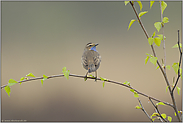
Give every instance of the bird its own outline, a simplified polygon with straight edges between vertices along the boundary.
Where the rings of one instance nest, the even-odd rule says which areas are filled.
[[[84,49],[84,51],[81,59],[83,67],[87,70],[87,72],[85,76],[86,79],[88,74],[88,73],[95,72],[95,82],[97,79],[97,69],[99,68],[101,60],[101,56],[100,55],[96,49],[96,46],[100,45],[98,43],[94,43],[88,42],[90,43],[87,43]]]

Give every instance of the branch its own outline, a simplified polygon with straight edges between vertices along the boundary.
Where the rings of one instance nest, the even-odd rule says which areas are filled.
[[[147,38],[148,40],[149,36],[147,32],[140,19],[135,8],[134,4],[130,1],[130,3],[135,13],[139,23]],[[158,60],[157,59],[157,63],[164,77],[166,82],[169,89],[169,92],[171,92],[171,87],[169,83],[168,79],[165,72],[164,71]],[[157,57],[153,46],[154,45],[150,45],[153,53],[154,57]]]
[[[154,122],[145,110],[139,98],[138,99],[138,100],[142,108],[141,109],[147,116],[151,122]]]
[[[178,32],[178,44],[180,55],[179,63],[178,74],[175,84],[172,90],[172,94],[176,86],[181,75],[180,74],[180,67],[182,59],[182,52],[180,46],[179,33],[179,29]]]
[[[151,101],[153,100],[149,99],[155,108],[156,110],[159,115],[158,117],[159,117],[165,121],[166,122],[168,121],[162,117],[160,112],[157,107],[158,106],[154,106],[156,105]]]
[[[176,113],[178,114],[178,111],[176,105],[175,99],[171,89],[171,86],[170,85],[166,74],[159,62],[157,59],[157,63],[163,75],[168,87],[171,97],[173,103],[173,107]],[[135,8],[134,4],[130,1],[130,3],[135,13],[139,23],[147,38],[148,40],[149,36],[146,30],[145,29],[145,28],[142,23],[139,17]],[[156,55],[153,45],[151,45],[151,47],[154,57],[156,57]],[[178,120],[181,121],[179,115],[177,115]]]
[[[134,91],[135,91],[139,94],[143,96],[154,100],[158,102],[162,102],[167,105],[173,107],[173,105],[167,102],[163,101],[162,101],[151,96],[145,94],[130,86],[122,83],[110,80],[106,80],[108,81],[104,81],[106,82],[115,84],[123,86],[130,89],[134,89]],[[44,78],[42,77],[38,77],[36,78],[32,78],[27,80],[19,81],[17,82],[20,83],[24,83],[30,81],[36,80],[40,80]],[[63,77],[65,75],[63,74],[59,75],[56,75],[50,76],[49,75],[47,79],[55,78],[59,77]],[[79,75],[69,74],[69,76],[71,76],[79,78],[85,78],[85,76]],[[2,89],[8,85],[8,84],[1,86],[1,90]],[[92,77],[91,77],[87,77],[87,79],[96,79]],[[97,78],[97,80],[102,80],[99,78]]]
[[[163,43],[164,57],[164,71],[166,74],[166,51],[165,46],[164,33],[164,23],[162,26],[163,39]],[[160,2],[160,6],[161,18],[161,22],[163,22],[163,16],[162,12],[161,1]]]

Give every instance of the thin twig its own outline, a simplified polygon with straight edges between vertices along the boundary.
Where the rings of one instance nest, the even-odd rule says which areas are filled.
[[[138,99],[138,100],[141,106],[141,110],[145,113],[151,122],[154,122],[148,114],[144,108],[139,98]]]
[[[167,105],[173,107],[173,105],[169,103],[155,98],[151,96],[145,94],[130,86],[122,83],[110,80],[106,80],[108,81],[104,81],[106,82],[115,84],[120,85],[126,87],[130,89],[134,89],[134,91],[135,91],[139,94],[145,97],[150,98],[158,102],[162,102]],[[32,78],[27,80],[19,81],[17,82],[20,83],[24,83],[30,81],[43,79],[43,77],[39,77],[35,78]],[[49,75],[47,79],[49,79],[58,77],[62,77],[65,75],[62,74],[60,75],[56,75],[50,76]],[[69,76],[71,76],[79,78],[85,78],[85,76],[79,75],[69,74]],[[8,84],[1,86],[1,89],[7,86]],[[90,77],[86,77],[89,79],[94,79],[96,78]],[[97,80],[102,80],[99,78],[97,78]]]
[[[166,83],[169,90],[169,94],[170,93],[173,104],[173,107],[176,113],[178,113],[178,111],[176,105],[175,99],[171,89],[171,87],[168,80],[167,76],[162,67],[158,60],[157,59],[157,63],[164,77]],[[149,36],[146,30],[145,29],[145,28],[142,23],[141,20],[138,15],[134,5],[130,0],[130,3],[135,13],[139,23],[147,38],[148,40]],[[154,57],[156,57],[156,55],[153,45],[151,45],[151,47]],[[178,120],[181,121],[179,115],[177,115]]]
[[[176,86],[181,75],[180,74],[180,69],[182,58],[182,52],[180,46],[180,42],[179,38],[180,40],[179,35],[179,29],[178,32],[178,44],[180,55],[179,63],[178,74],[175,84],[172,90],[172,94]]]
[[[165,46],[164,33],[164,23],[162,26],[162,31],[163,39],[163,43],[164,57],[164,71],[166,74],[166,51]],[[162,12],[161,1],[160,2],[160,6],[161,18],[161,22],[163,22],[163,16]]]
[[[158,118],[159,116],[162,120],[163,118],[163,121],[167,122],[167,120],[162,117],[160,112],[158,108],[157,109],[157,105],[156,107],[155,105],[151,99],[149,97],[149,99],[153,105],[159,115]]]

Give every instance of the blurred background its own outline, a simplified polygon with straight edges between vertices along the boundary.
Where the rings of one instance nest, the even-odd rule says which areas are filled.
[[[97,49],[102,57],[100,68],[98,70],[98,77],[102,77],[120,82],[129,81],[134,88],[146,94],[165,101],[172,103],[169,92],[166,92],[166,84],[161,72],[153,64],[149,62],[145,65],[146,53],[153,54],[143,31],[136,21],[128,31],[128,25],[131,19],[137,19],[129,3],[126,7],[123,1],[119,2],[39,2],[6,2],[2,1],[2,72],[1,85],[7,84],[9,79],[13,79],[18,81],[29,73],[33,73],[37,78],[44,74],[48,76],[62,74],[62,68],[66,67],[72,74],[85,75],[86,71],[81,64],[81,58],[85,45],[89,42],[99,43]],[[2,120],[48,121],[118,121],[122,122],[127,121],[144,121],[148,122],[149,120],[141,110],[134,109],[138,104],[138,100],[133,95],[128,88],[114,84],[106,83],[104,89],[101,81],[94,82],[94,80],[83,81],[85,79],[69,77],[69,81],[64,77],[44,81],[43,87],[40,80],[15,85],[11,87],[11,91],[10,98],[2,88],[1,91],[1,116]],[[178,2],[166,2],[168,5],[164,12],[164,17],[169,17],[169,23],[165,25],[164,32],[166,39],[167,65],[172,66],[173,62],[178,62],[179,58],[179,54],[178,49],[171,48],[177,43],[177,32],[178,28],[182,34],[181,24],[182,20],[182,1]],[[156,31],[154,23],[161,20],[159,2],[155,2],[151,10],[149,7],[149,2],[143,2],[143,7],[142,11],[149,11],[141,19],[149,35]],[[140,99],[150,116],[154,111],[152,104],[144,97],[140,95]],[[172,108],[168,106],[159,106],[160,112],[172,116],[173,121],[177,121]],[[159,47],[155,46],[155,49],[160,62],[164,59],[163,44]],[[175,89],[175,96],[178,110],[182,110],[182,95],[178,95]],[[177,77],[172,67],[171,70],[167,70],[168,78],[172,85],[173,77]],[[135,3],[136,10],[140,12],[139,5]],[[156,34],[163,34],[161,30]],[[182,86],[180,81],[178,85],[180,88]]]

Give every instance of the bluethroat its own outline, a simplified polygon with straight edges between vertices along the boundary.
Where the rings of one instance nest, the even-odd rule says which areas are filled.
[[[98,44],[99,43],[89,43],[87,44],[86,44],[81,60],[82,60],[82,64],[83,66],[87,71],[86,76],[85,74],[85,78],[87,78],[87,74],[93,72],[95,72],[95,82],[97,79],[97,69],[99,68],[101,60],[101,57],[99,53],[97,52],[96,47]]]

